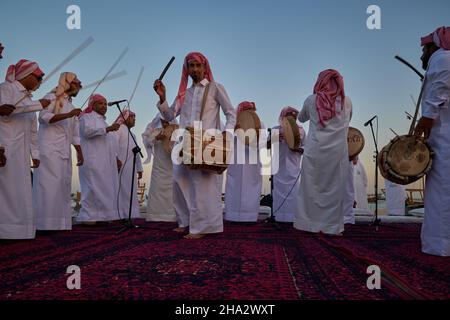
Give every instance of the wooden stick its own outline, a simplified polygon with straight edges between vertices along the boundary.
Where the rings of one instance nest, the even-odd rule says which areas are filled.
[[[123,76],[127,75],[127,72],[123,70],[122,71],[115,73],[105,78],[103,82],[105,82],[119,78]],[[101,82],[101,79],[85,86],[83,86],[81,90],[85,90],[93,87],[97,85]]]
[[[81,109],[83,108],[85,104],[89,101],[90,97],[94,94],[97,89],[105,80],[113,70],[118,64],[128,51],[129,49],[127,46],[115,62],[107,72],[105,75],[96,86],[89,96],[87,98],[81,107]]]
[[[141,67],[140,72],[137,79],[134,89],[132,93],[128,102],[128,106],[130,106],[135,94],[141,79],[144,71],[144,67]]]
[[[172,57],[166,66],[158,79],[159,79],[161,82],[169,68],[173,62],[174,62],[175,58],[173,55]]]
[[[55,68],[44,78],[40,85],[44,83],[49,79],[78,55],[91,44],[95,41],[92,37],[90,37],[87,39],[79,46],[66,58]],[[16,107],[26,98],[31,96],[31,92],[27,92],[20,100],[16,102],[14,106]]]
[[[409,132],[409,135],[412,135],[414,131],[420,106],[426,82],[427,82],[427,78],[425,77],[422,82],[422,84],[419,96],[417,101],[415,113],[413,118],[412,121]]]
[[[424,79],[424,75],[417,70],[417,69],[404,59],[397,55],[394,57],[401,62],[403,63],[414,71],[421,79],[422,80]]]
[[[390,129],[394,134],[395,135],[398,137],[399,136],[391,127]]]
[[[55,74],[72,60],[90,45],[94,42],[94,38],[91,36],[87,39],[78,47],[65,59],[53,70],[44,78],[43,83],[45,82],[51,77]]]

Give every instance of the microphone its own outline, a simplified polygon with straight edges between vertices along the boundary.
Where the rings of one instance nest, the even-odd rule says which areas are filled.
[[[107,103],[108,106],[111,106],[122,103],[122,102],[126,102],[128,100],[124,99],[126,100],[122,100],[110,102]]]
[[[376,115],[373,117],[364,124],[365,128],[366,127],[376,118],[377,118],[377,115]]]

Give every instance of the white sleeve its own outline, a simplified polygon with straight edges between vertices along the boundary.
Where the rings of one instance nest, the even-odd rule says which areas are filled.
[[[303,123],[309,121],[310,119],[309,111],[308,106],[308,104],[309,98],[307,98],[304,103],[303,107],[298,116],[298,120]]]
[[[31,155],[32,159],[40,159],[39,151],[38,134],[38,130],[37,123],[38,121],[36,115],[32,114],[34,115],[30,115],[32,119],[30,120],[31,122],[31,126],[30,135],[31,133],[30,139],[30,143]]]
[[[440,109],[444,109],[449,107],[450,101],[450,70],[442,70],[435,75],[435,80],[428,86],[427,91],[424,96],[422,100],[422,116],[429,118],[435,119],[438,117]]]
[[[234,130],[236,123],[236,111],[233,106],[225,89],[223,85],[219,84],[216,85],[217,89],[217,100],[219,103],[226,117],[225,131],[226,130]]]
[[[166,100],[161,105],[159,101],[158,100],[157,106],[164,120],[171,122],[172,121],[179,115],[180,111],[177,112],[179,113],[175,113],[175,109],[176,103],[175,101],[170,108]]]
[[[151,139],[150,130],[150,124],[148,124],[146,129],[144,133],[142,134],[142,138],[144,145],[144,146],[146,149],[147,154],[147,158],[144,162],[144,164],[146,164],[150,163],[152,158],[153,150],[154,139]]]
[[[138,153],[136,161],[136,172],[141,172],[145,171],[143,169],[142,161],[140,156]]]
[[[106,126],[103,123],[95,121],[95,119],[91,117],[85,115],[81,117],[80,122],[80,133],[83,133],[84,136],[89,139],[98,136],[106,135],[107,134],[106,130]]]
[[[80,122],[78,117],[74,117],[71,124],[72,124],[72,142],[71,140],[72,145],[81,145],[80,132]]]
[[[11,87],[11,86],[4,84],[6,85],[0,86],[0,105],[6,104],[10,105],[14,105],[16,101],[14,101],[14,93]]]
[[[127,146],[128,140],[127,142],[128,132],[125,136],[125,132],[123,129],[124,125],[121,125],[120,129],[117,131],[112,133],[117,148],[116,149],[116,154],[120,161],[124,162],[127,155],[128,150],[126,150]],[[132,144],[132,141],[130,137],[130,141]],[[122,150],[125,150],[125,152],[122,152]],[[124,157],[121,156],[124,155]]]

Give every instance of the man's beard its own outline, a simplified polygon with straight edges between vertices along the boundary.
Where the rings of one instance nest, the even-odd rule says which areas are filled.
[[[66,94],[70,97],[76,97],[78,94],[80,90],[75,90],[73,91],[68,91]]]
[[[429,61],[429,59],[425,59],[427,60],[422,60],[422,66],[423,70],[424,70],[426,71],[428,67]]]

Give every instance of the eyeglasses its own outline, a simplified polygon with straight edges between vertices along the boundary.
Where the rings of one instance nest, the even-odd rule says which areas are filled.
[[[38,80],[36,81],[42,82],[43,80],[44,75],[40,75],[39,77],[34,74],[32,75]]]

